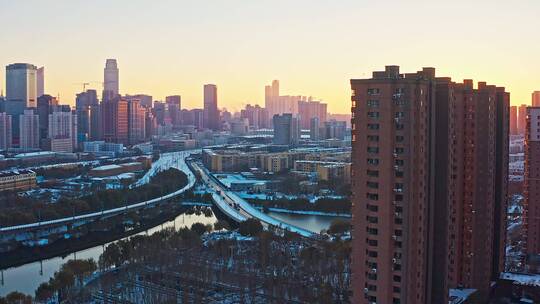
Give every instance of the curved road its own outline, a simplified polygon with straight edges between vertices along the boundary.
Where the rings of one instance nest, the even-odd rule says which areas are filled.
[[[80,220],[84,220],[110,215],[122,213],[153,205],[160,202],[177,196],[194,186],[196,179],[194,175],[185,163],[185,159],[194,151],[190,150],[188,151],[184,151],[167,153],[161,154],[164,159],[162,162],[156,161],[157,165],[154,167],[142,178],[138,182],[146,178],[149,180],[150,172],[156,173],[162,170],[172,167],[176,168],[184,172],[188,178],[188,185],[179,190],[157,198],[142,202],[117,208],[100,211],[82,215],[63,218],[53,220],[0,228],[0,233],[5,232],[12,232],[20,230],[28,230],[46,226],[62,224]]]
[[[248,218],[257,218],[266,227],[273,226],[293,232],[297,233],[303,236],[312,238],[318,236],[317,233],[300,227],[283,222],[260,211],[247,202],[232,191],[230,191],[201,164],[196,162],[191,162],[192,167],[199,172],[204,183],[211,189],[213,198],[218,208],[238,223]]]

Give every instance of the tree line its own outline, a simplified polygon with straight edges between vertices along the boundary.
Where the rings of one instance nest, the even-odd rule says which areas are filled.
[[[149,183],[132,189],[114,189],[100,190],[96,191],[91,194],[76,198],[61,197],[57,202],[53,203],[47,202],[27,196],[20,196],[16,193],[6,193],[0,197],[0,226],[10,226],[84,214],[104,210],[115,208],[156,198],[178,190],[188,184],[188,177],[181,171],[175,168],[171,168],[156,174],[151,178]]]

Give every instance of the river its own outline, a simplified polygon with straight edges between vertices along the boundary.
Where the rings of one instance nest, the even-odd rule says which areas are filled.
[[[17,291],[32,295],[40,284],[49,280],[60,267],[64,263],[71,259],[87,259],[92,258],[97,261],[102,253],[105,246],[109,244],[96,246],[67,255],[63,257],[57,257],[2,270],[0,272],[0,296],[4,296],[10,292]],[[173,220],[154,227],[139,234],[152,234],[165,228],[172,227],[180,228],[183,227],[190,227],[194,223],[212,224],[217,220],[214,216],[206,218],[204,214],[198,215],[193,214],[189,215],[181,214]]]
[[[69,254],[63,257],[57,257],[2,270],[3,282],[0,281],[0,296],[4,296],[10,292],[17,291],[32,295],[40,284],[49,280],[60,267],[63,264],[70,259],[87,259],[92,258],[97,261],[108,243]],[[269,212],[268,214],[275,218],[283,221],[315,232],[319,232],[323,229],[327,229],[336,217],[309,215],[303,215]],[[170,221],[154,227],[145,232],[139,234],[152,234],[164,228],[171,227],[191,227],[192,223],[200,222],[206,224],[213,224],[216,220],[215,216],[210,217],[206,217],[202,214],[198,216],[194,214],[188,215],[183,214],[176,217],[174,221]],[[346,220],[348,218],[340,218]]]
[[[311,231],[317,233],[324,229],[328,229],[334,220],[338,219],[346,221],[350,221],[350,218],[346,217],[323,216],[317,215],[305,215],[293,214],[277,212],[268,212],[267,214],[277,219],[286,223],[300,227]]]

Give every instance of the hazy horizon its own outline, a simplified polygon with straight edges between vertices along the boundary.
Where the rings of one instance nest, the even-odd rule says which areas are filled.
[[[515,2],[482,0],[471,3],[463,0],[448,2],[406,1],[384,1],[371,3],[367,1],[209,1],[199,2],[171,1],[57,1],[53,2],[0,0],[0,18],[4,25],[0,38],[3,47],[0,57],[1,67],[16,62],[26,62],[45,67],[46,92],[52,95],[60,94],[61,102],[74,105],[75,94],[82,90],[82,82],[102,81],[106,58],[117,58],[120,71],[120,93],[125,94],[145,93],[160,101],[167,95],[182,95],[182,103],[186,108],[202,107],[203,83],[215,83],[218,87],[219,106],[238,111],[245,103],[264,105],[264,86],[279,78],[282,95],[307,95],[328,103],[328,111],[332,113],[350,113],[350,94],[349,79],[369,77],[372,71],[383,69],[385,65],[400,65],[403,72],[413,72],[425,66],[436,67],[438,76],[448,76],[457,81],[467,78],[507,87],[514,105],[531,102],[531,92],[540,89],[540,42],[538,38],[540,2],[531,0]],[[0,86],[5,93],[5,70],[0,73]],[[101,85],[94,83],[89,87],[101,91]]]

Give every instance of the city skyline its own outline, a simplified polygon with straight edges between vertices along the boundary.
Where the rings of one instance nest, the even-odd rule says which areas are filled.
[[[540,21],[534,17],[540,5],[533,1],[511,3],[479,1],[467,5],[468,10],[463,10],[464,1],[448,3],[395,3],[389,11],[384,4],[355,3],[348,1],[332,3],[298,1],[294,3],[277,2],[236,5],[221,3],[203,3],[191,4],[162,1],[148,8],[145,1],[107,3],[103,1],[84,6],[79,2],[58,2],[54,4],[29,1],[21,3],[3,1],[0,16],[11,27],[1,35],[5,45],[21,45],[25,40],[47,48],[4,48],[0,60],[4,66],[16,62],[26,62],[45,67],[46,93],[59,97],[62,103],[74,104],[75,94],[83,91],[80,83],[98,81],[102,78],[103,61],[108,58],[116,58],[121,71],[119,91],[123,94],[150,94],[160,101],[169,95],[181,95],[186,108],[201,108],[203,100],[201,85],[214,82],[220,89],[219,106],[238,111],[247,103],[264,105],[264,87],[274,79],[280,79],[283,93],[307,95],[326,102],[330,113],[347,113],[350,105],[346,82],[352,77],[367,76],[371,70],[386,64],[398,64],[405,69],[413,69],[418,66],[436,66],[441,75],[454,75],[454,79],[472,78],[490,83],[501,83],[512,93],[512,105],[530,104],[532,92],[539,89],[540,77],[533,72],[540,69],[540,62],[535,59],[540,49],[540,43],[534,39]],[[378,14],[364,15],[365,10],[384,12],[398,24],[405,23],[412,28],[426,28],[414,36],[394,35],[389,28],[367,26],[377,22]],[[144,23],[125,22],[135,15]],[[0,74],[0,85],[5,91],[5,75]],[[498,39],[505,40],[495,49],[491,46]],[[23,20],[16,17],[22,12],[30,16]],[[100,84],[91,84],[91,88],[101,91]],[[58,15],[59,8],[70,13]],[[502,17],[505,21],[504,29],[499,26]],[[460,16],[459,24],[455,22],[455,16]],[[396,44],[401,52],[396,56]],[[481,9],[485,14],[474,14]]]

